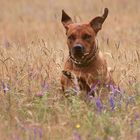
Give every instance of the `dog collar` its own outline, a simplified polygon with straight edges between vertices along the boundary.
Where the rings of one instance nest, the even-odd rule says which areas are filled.
[[[95,60],[97,55],[99,51],[98,47],[97,45],[92,56],[91,54],[91,57],[90,57],[85,60],[83,61],[85,62],[79,61],[75,59],[71,56],[71,52],[70,54],[70,58],[73,63],[80,67],[84,67],[89,65],[93,60]],[[90,53],[89,52],[89,54],[90,54]]]

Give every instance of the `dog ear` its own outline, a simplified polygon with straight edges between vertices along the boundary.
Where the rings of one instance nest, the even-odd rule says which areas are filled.
[[[68,16],[64,10],[62,10],[62,17],[61,21],[65,28],[68,29],[68,25],[72,23],[73,23],[71,18]]]
[[[96,35],[98,31],[101,30],[103,22],[104,22],[108,15],[108,8],[105,8],[104,10],[104,14],[101,16],[95,17],[95,18],[91,20],[90,24],[96,33]]]

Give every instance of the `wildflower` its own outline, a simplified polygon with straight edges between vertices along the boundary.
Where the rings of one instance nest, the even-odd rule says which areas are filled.
[[[2,81],[3,92],[6,93],[10,90],[10,87],[7,85],[9,84],[7,84]]]
[[[20,140],[20,138],[18,134],[13,134],[12,137],[14,140]]]
[[[80,124],[76,124],[76,128],[79,129],[80,128]]]
[[[33,131],[34,131],[34,140],[38,139],[37,138],[37,129],[35,127]]]
[[[118,93],[121,93],[121,90],[117,87],[115,87],[115,91]]]
[[[73,134],[73,140],[82,140],[82,139],[80,135],[77,131],[74,131]]]
[[[9,48],[10,46],[10,44],[8,40],[6,39],[8,38],[4,38],[4,45],[2,45],[6,48]]]
[[[44,80],[41,84],[42,90],[44,91],[48,90],[48,85],[46,81]]]
[[[103,108],[103,106],[101,100],[98,98],[96,101],[96,105],[99,112],[101,112]]]
[[[39,92],[34,96],[42,98],[44,96],[44,92]]]
[[[101,85],[101,81],[99,79],[97,85]]]
[[[88,93],[88,96],[94,95],[92,94],[96,92],[96,89],[97,87],[95,83],[94,85],[92,85],[91,89]]]
[[[110,106],[111,106],[111,110],[114,110],[115,106],[115,103],[113,97],[111,96],[109,100]]]
[[[93,101],[94,100],[94,96],[96,92],[96,88],[97,88],[96,84],[93,84],[90,91],[89,91],[87,95],[87,99],[90,101]]]
[[[116,93],[120,93],[121,92],[118,88],[111,84],[110,83],[110,88],[114,96]]]
[[[137,111],[134,115],[135,120],[140,119],[140,115]]]
[[[114,86],[111,84],[110,83],[110,88],[113,94],[117,93],[116,92]]]
[[[43,135],[42,129],[41,128],[37,131],[39,131],[39,138],[41,139]]]

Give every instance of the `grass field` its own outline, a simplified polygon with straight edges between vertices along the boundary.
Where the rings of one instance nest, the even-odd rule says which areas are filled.
[[[140,0],[98,0],[86,0],[88,1],[80,0],[22,0],[0,0],[0,85],[0,140],[140,140],[140,5]],[[102,30],[98,35],[98,43],[107,60],[109,66],[111,66],[114,71],[113,76],[117,84],[121,87],[121,91],[113,99],[109,97],[106,101],[99,105],[98,99],[93,99],[88,103],[76,96],[72,95],[66,98],[62,96],[61,92],[60,77],[68,52],[66,41],[65,30],[61,23],[61,10],[63,9],[77,22],[87,21],[98,15],[101,15],[105,7],[108,7],[109,11],[109,15],[104,24]]]

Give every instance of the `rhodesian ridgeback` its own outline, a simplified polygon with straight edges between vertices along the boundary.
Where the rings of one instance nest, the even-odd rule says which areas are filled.
[[[80,90],[86,91],[86,93],[89,93],[94,85],[98,84],[100,81],[100,85],[108,84],[112,83],[113,84],[114,82],[111,75],[111,72],[107,66],[107,64],[106,60],[101,52],[98,47],[96,41],[96,37],[104,22],[108,15],[108,10],[106,7],[104,10],[104,15],[93,18],[90,22],[86,23],[73,23],[73,22],[70,16],[69,17],[63,9],[62,12],[62,19],[61,21],[66,30],[67,42],[68,47],[69,51],[69,56],[65,64],[64,69],[62,72],[61,82],[63,91],[67,90],[68,88],[76,86]]]

